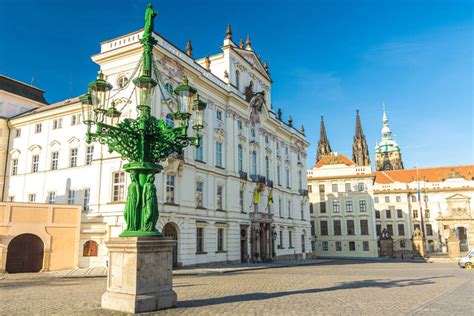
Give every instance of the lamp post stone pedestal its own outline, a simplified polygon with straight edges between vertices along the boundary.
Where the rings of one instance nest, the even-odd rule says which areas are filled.
[[[109,263],[107,279],[107,290],[102,297],[101,307],[107,309],[130,313],[140,313],[175,307],[178,298],[172,287],[172,251],[176,241],[168,237],[151,237],[124,237],[111,239],[106,245],[109,251]]]

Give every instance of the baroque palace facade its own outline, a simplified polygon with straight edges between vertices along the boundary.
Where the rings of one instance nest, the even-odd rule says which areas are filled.
[[[185,53],[157,33],[153,34],[158,42],[154,50],[155,59],[170,91],[186,76],[207,103],[205,118],[207,123],[200,148],[185,148],[183,156],[169,158],[162,173],[156,177],[160,215],[157,229],[178,240],[174,255],[174,265],[192,265],[213,262],[254,262],[288,258],[304,258],[310,251],[310,219],[305,172],[307,143],[303,131],[295,128],[291,119],[284,121],[281,110],[274,111],[271,98],[271,80],[267,63],[262,63],[252,48],[250,38],[245,42],[235,43],[228,25],[221,53],[201,59],[193,59],[190,41]],[[120,233],[124,229],[123,210],[129,180],[122,168],[124,161],[99,144],[85,144],[86,126],[81,123],[81,108],[79,100],[75,98],[52,104],[26,96],[21,96],[20,90],[42,94],[40,90],[5,77],[6,85],[17,85],[19,89],[3,89],[9,97],[16,97],[15,103],[2,98],[2,110],[8,103],[10,114],[0,114],[2,148],[0,154],[2,200],[10,210],[19,202],[32,206],[41,203],[65,205],[81,205],[80,237],[77,242],[77,265],[84,267],[106,265],[107,251],[104,242]],[[143,31],[137,31],[102,43],[98,54],[91,57],[115,88],[112,92],[122,108],[122,118],[135,116],[135,102],[127,102],[133,88],[130,81],[134,76],[134,68],[141,55],[140,37]],[[4,262],[8,258],[9,244],[15,237],[9,230],[8,218],[4,217],[0,225],[5,227],[0,233]],[[152,109],[152,115],[169,118],[164,101],[168,92],[161,90]],[[259,102],[251,105],[248,101],[257,94]]]
[[[474,166],[459,166],[403,170],[400,148],[391,135],[387,115],[384,110],[383,117],[382,140],[375,148],[375,157],[376,171],[371,170],[369,154],[358,111],[356,117],[356,130],[353,143],[352,160],[343,155],[331,151],[323,119],[321,121],[320,139],[318,143],[317,160],[313,168],[307,172],[310,203],[312,248],[316,256],[329,257],[375,257],[381,254],[378,245],[384,230],[393,242],[393,256],[402,256],[413,255],[412,239],[416,229],[420,230],[425,238],[425,247],[428,255],[435,253],[447,253],[449,236],[454,236],[459,243],[461,252],[474,248],[474,213],[472,202],[474,195]]]

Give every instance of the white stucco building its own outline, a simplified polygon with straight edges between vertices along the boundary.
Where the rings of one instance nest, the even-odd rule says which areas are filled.
[[[249,39],[246,48],[233,42],[229,28],[220,53],[195,61],[190,48],[185,53],[158,34],[153,34],[158,42],[153,52],[158,66],[169,90],[181,84],[184,75],[198,91],[201,97],[208,104],[205,115],[207,125],[203,131],[202,146],[186,148],[183,156],[168,159],[163,172],[156,177],[160,215],[157,228],[167,235],[175,236],[178,240],[175,256],[175,265],[192,265],[210,262],[230,262],[270,260],[282,258],[302,258],[311,251],[309,207],[306,186],[306,149],[309,145],[302,132],[294,128],[291,121],[286,122],[273,110],[271,96],[271,79],[267,68],[252,49]],[[20,114],[3,120],[10,132],[7,138],[3,161],[7,162],[4,200],[17,202],[81,204],[83,207],[80,250],[90,239],[98,244],[97,257],[81,252],[79,266],[105,265],[107,252],[104,241],[117,236],[124,229],[123,210],[129,178],[122,168],[124,162],[114,153],[110,154],[103,145],[85,143],[86,126],[81,123],[81,111],[78,97],[56,103],[39,106],[32,110],[28,110],[26,101]],[[118,102],[123,118],[135,116],[135,99],[130,103],[122,102],[129,98],[133,89],[134,70],[141,57],[142,47],[139,41],[142,31],[138,31],[102,43],[98,54],[92,57],[114,88],[111,94]],[[167,90],[156,94],[152,114],[166,118],[168,111],[163,101],[167,96]],[[263,101],[263,106],[251,108],[248,101],[258,92]],[[254,198],[257,189],[259,201]]]

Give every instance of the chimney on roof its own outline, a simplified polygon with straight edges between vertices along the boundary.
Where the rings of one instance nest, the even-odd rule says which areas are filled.
[[[191,42],[192,41],[188,40],[186,48],[186,55],[190,57],[192,57],[192,48],[193,50],[191,43]]]

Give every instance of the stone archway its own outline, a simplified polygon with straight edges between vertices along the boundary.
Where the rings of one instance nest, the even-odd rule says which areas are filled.
[[[17,236],[9,243],[7,255],[6,270],[8,273],[39,272],[43,267],[44,245],[41,239],[37,236],[33,234],[23,234]]]
[[[169,237],[173,237],[173,238],[176,242],[175,246],[173,248],[173,266],[174,268],[178,266],[178,232],[176,226],[172,223],[167,223],[163,228],[162,233],[164,236]]]

